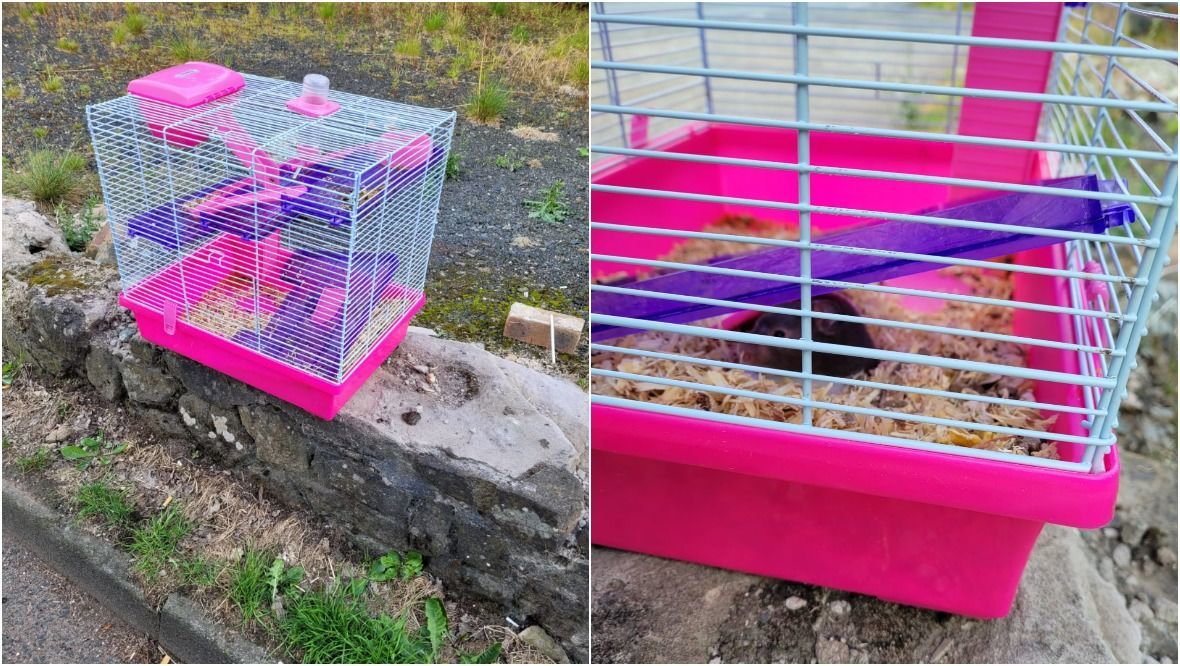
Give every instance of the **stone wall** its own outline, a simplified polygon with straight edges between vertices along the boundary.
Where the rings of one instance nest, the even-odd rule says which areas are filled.
[[[333,421],[325,421],[140,338],[128,313],[116,304],[117,276],[112,268],[69,253],[37,251],[38,256],[5,273],[3,333],[6,358],[18,354],[50,375],[85,377],[106,400],[123,401],[164,433],[190,438],[221,465],[264,482],[267,492],[346,526],[357,546],[371,552],[417,549],[427,556],[428,569],[447,585],[494,600],[518,622],[542,624],[578,660],[587,657],[588,544],[586,466],[588,438],[586,396],[577,386],[494,356],[477,347],[413,332]]]

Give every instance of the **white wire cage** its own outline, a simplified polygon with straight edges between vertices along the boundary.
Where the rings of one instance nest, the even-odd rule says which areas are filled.
[[[1068,3],[1022,15],[980,3],[951,5],[804,3],[595,3],[592,19],[592,387],[594,404],[726,424],[737,424],[1086,473],[1104,471],[1126,382],[1173,239],[1176,223],[1176,16],[1172,9],[1126,3]],[[1108,227],[1026,226],[1011,210],[1031,201],[1059,215],[1084,202],[1110,222]],[[931,239],[996,233],[1025,239],[1009,253],[942,252]],[[912,265],[887,281],[846,277],[836,257]],[[798,331],[778,340],[741,323],[739,314],[797,317]],[[839,376],[813,371],[821,355],[872,359],[875,369]],[[821,338],[828,321],[865,325],[872,333],[872,347]],[[855,235],[855,225],[868,221],[912,225],[892,243]],[[794,298],[743,299],[742,280],[792,286]],[[747,361],[752,348],[796,351],[794,368]],[[852,312],[812,306],[838,290],[857,306]],[[928,302],[943,304],[942,317],[924,314]],[[739,260],[760,252],[770,257],[762,263]]]
[[[296,376],[341,386],[362,365],[389,351],[390,332],[403,328],[421,303],[455,114],[333,91],[329,98],[340,107],[328,115],[305,115],[287,106],[306,92],[296,83],[217,70],[216,75],[238,78],[238,89],[188,107],[134,93],[86,109],[111,227],[122,287],[121,301],[136,313],[142,332],[149,323],[157,341],[221,369],[251,366],[253,357],[275,362],[260,373],[268,391]],[[189,62],[178,76],[215,66]]]

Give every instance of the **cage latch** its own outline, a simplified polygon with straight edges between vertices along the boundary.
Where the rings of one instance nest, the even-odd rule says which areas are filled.
[[[175,334],[178,305],[173,302],[165,302],[163,310],[163,318],[164,330],[166,334],[171,335]]]

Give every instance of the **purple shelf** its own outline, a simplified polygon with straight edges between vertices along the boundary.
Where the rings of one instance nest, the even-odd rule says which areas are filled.
[[[1063,242],[1052,237],[894,221],[882,221],[813,239],[824,244],[971,259],[989,259]],[[1028,228],[1097,233],[1133,222],[1133,210],[1125,204],[1047,194],[1013,193],[983,198],[951,207],[918,213],[941,218],[1023,226]],[[772,306],[800,300],[800,285],[764,279],[688,271],[676,271],[642,279],[624,279],[610,284],[632,289]],[[653,297],[592,291],[592,313],[671,323],[685,323],[734,312],[741,308],[687,303]],[[812,277],[819,279],[870,284],[931,270],[939,266],[920,261],[822,251],[812,251]],[[737,257],[714,259],[709,266],[798,277],[800,273],[800,249],[774,248]],[[1046,186],[1095,192],[1119,192],[1115,181],[1099,181],[1094,175],[1044,181]],[[617,326],[599,324],[592,327],[591,336],[596,342],[641,331]],[[813,296],[840,290],[813,284]]]

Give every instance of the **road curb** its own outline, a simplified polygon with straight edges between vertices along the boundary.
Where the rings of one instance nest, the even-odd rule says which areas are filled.
[[[109,544],[84,533],[66,518],[41,502],[26,490],[15,485],[11,479],[5,479],[3,486],[3,530],[5,538],[16,538],[53,568],[137,630],[157,641],[169,655],[184,663],[271,663],[275,662],[262,647],[219,625],[190,599],[178,593],[170,594],[158,610],[149,603],[130,575],[131,558]]]

